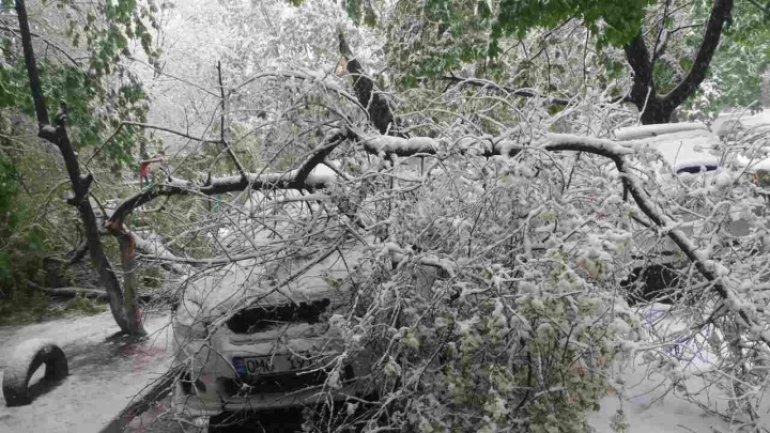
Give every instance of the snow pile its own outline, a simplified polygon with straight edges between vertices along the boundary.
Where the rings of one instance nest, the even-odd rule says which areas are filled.
[[[743,431],[737,418],[732,422],[705,408],[728,412],[736,399],[731,391],[721,386],[714,378],[724,379],[719,372],[723,360],[713,353],[710,340],[723,338],[721,332],[711,325],[693,337],[690,331],[688,321],[681,317],[668,305],[652,304],[641,312],[644,316],[644,325],[650,337],[646,344],[634,346],[638,350],[613,368],[608,395],[600,401],[600,409],[589,416],[589,424],[599,433],[615,432],[614,426],[625,424],[635,433],[680,432],[728,432]],[[770,398],[764,397],[757,409],[759,426],[770,427]]]

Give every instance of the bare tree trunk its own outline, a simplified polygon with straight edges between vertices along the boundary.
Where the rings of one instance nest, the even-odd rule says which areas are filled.
[[[61,152],[72,186],[74,197],[68,202],[77,208],[86,233],[86,240],[90,256],[98,272],[100,279],[106,290],[111,311],[115,320],[122,332],[133,335],[146,335],[140,323],[134,323],[128,319],[127,311],[138,316],[136,304],[125,304],[120,284],[104,251],[99,236],[96,216],[89,200],[89,191],[93,178],[90,174],[85,176],[81,175],[78,159],[65,127],[66,113],[64,103],[55,118],[55,126],[51,126],[32,45],[30,29],[24,0],[15,0],[26,66],[30,84],[30,88],[39,127],[38,136],[57,146]]]
[[[666,46],[653,47],[654,52],[650,53],[641,32],[630,41],[624,48],[627,59],[634,73],[632,88],[625,101],[633,103],[639,109],[642,124],[650,124],[669,123],[675,109],[696,92],[699,86],[706,77],[707,71],[720,40],[724,25],[730,19],[733,6],[733,0],[714,0],[700,47],[696,55],[692,68],[682,80],[672,91],[665,95],[659,95],[656,88],[653,75],[656,60],[660,58]]]
[[[120,245],[122,264],[124,275],[123,283],[124,291],[124,303],[123,308],[124,314],[129,325],[133,329],[143,329],[141,317],[138,306],[138,282],[136,272],[138,267],[136,261],[136,242],[132,233],[125,228],[123,233],[117,236]]]
[[[366,109],[369,116],[369,121],[378,129],[381,134],[399,135],[396,130],[395,118],[387,101],[383,95],[374,90],[374,84],[371,78],[367,76],[360,62],[356,59],[344,38],[344,35],[340,32],[338,36],[340,53],[344,60],[345,70],[353,76],[353,87],[360,104]]]

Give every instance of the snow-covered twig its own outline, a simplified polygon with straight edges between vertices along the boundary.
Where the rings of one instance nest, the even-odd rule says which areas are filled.
[[[123,220],[135,209],[161,196],[192,195],[202,195],[209,196],[220,194],[247,190],[316,189],[327,187],[336,179],[336,175],[329,170],[319,171],[313,171],[344,139],[345,133],[335,129],[329,136],[329,140],[315,151],[297,169],[282,173],[245,173],[245,176],[238,175],[212,178],[208,179],[202,184],[176,178],[172,178],[166,182],[146,189],[121,203],[115,210],[107,222],[108,225],[122,224]]]

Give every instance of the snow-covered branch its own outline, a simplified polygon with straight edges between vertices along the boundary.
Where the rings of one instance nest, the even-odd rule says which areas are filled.
[[[645,190],[642,181],[629,169],[625,156],[634,151],[608,140],[600,140],[559,135],[550,135],[548,144],[542,147],[551,150],[569,150],[586,152],[604,156],[611,159],[620,173],[623,184],[627,188],[639,209],[660,228],[664,230],[669,237],[694,265],[698,272],[709,281],[716,292],[722,299],[722,304],[737,316],[740,324],[746,328],[749,333],[770,347],[770,333],[765,325],[760,324],[746,302],[739,297],[734,289],[725,282],[714,261],[709,258],[682,230],[670,227],[677,227],[679,223],[665,214]]]
[[[363,149],[369,153],[389,157],[393,155],[402,157],[420,155],[434,155],[444,153],[474,154],[485,157],[498,156],[513,156],[525,149],[541,149],[551,151],[584,151],[608,157],[620,156],[633,153],[633,143],[627,142],[621,143],[610,140],[584,137],[566,134],[548,134],[546,139],[536,144],[529,145],[506,137],[472,136],[464,137],[452,143],[429,137],[419,137],[405,138],[381,135],[372,137],[359,135],[358,139]]]
[[[627,141],[622,143],[610,140],[566,134],[547,134],[540,140],[527,145],[510,140],[481,137],[475,138],[464,138],[457,143],[455,150],[464,153],[473,151],[482,156],[505,155],[513,156],[525,149],[540,150],[556,152],[563,151],[583,152],[602,156],[611,159],[620,173],[623,184],[627,188],[639,209],[653,222],[662,229],[694,265],[697,270],[708,280],[727,308],[736,315],[743,326],[751,333],[770,346],[770,333],[760,325],[751,309],[721,277],[716,265],[682,230],[669,228],[678,227],[678,222],[666,215],[645,190],[642,181],[629,169],[626,156],[634,153],[637,144]],[[450,148],[438,140],[426,137],[403,138],[386,136],[359,139],[366,152],[387,156],[409,156],[423,154],[438,154],[446,151]]]
[[[143,254],[156,258],[164,263],[163,267],[176,274],[182,275],[187,273],[186,269],[174,263],[179,261],[179,258],[175,256],[172,252],[168,250],[159,237],[152,232],[145,236],[140,236],[133,232],[134,239],[136,244],[136,248]]]
[[[326,143],[317,149],[296,169],[281,173],[245,173],[245,176],[237,175],[209,178],[204,183],[199,183],[177,178],[169,178],[167,182],[152,186],[123,201],[115,210],[107,222],[108,227],[121,225],[124,219],[135,209],[161,196],[194,195],[202,195],[209,196],[226,193],[248,190],[270,190],[303,189],[310,190],[328,187],[337,177],[336,173],[324,166],[320,166],[321,162],[346,138],[346,133],[339,130],[333,130],[327,137]]]

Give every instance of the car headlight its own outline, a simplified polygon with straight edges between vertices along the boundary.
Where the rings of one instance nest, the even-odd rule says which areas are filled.
[[[175,339],[187,341],[192,340],[200,340],[208,338],[208,323],[200,318],[195,318],[188,321],[174,320],[174,329]]]

